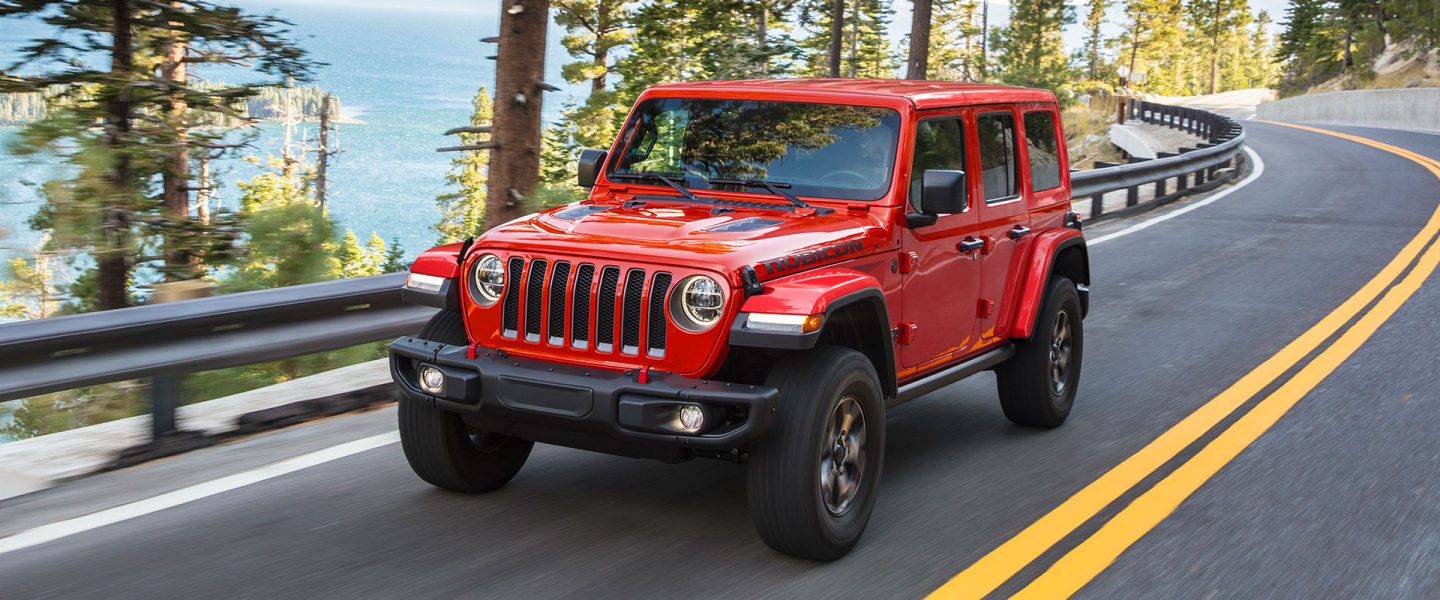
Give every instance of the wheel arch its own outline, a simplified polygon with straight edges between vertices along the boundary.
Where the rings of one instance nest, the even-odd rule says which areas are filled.
[[[1032,242],[1028,258],[1022,265],[1023,279],[1008,326],[1004,328],[1010,339],[1028,339],[1032,334],[1047,289],[1054,274],[1062,274],[1081,287],[1081,318],[1088,313],[1090,274],[1087,245],[1080,232],[1072,229],[1057,229],[1043,233]]]
[[[874,367],[887,398],[895,398],[898,392],[894,348],[887,302],[878,282],[873,276],[849,269],[835,268],[766,283],[766,293],[748,298],[731,327],[729,342],[731,346],[789,351],[806,351],[820,344],[830,344],[854,349],[869,359]],[[762,333],[745,328],[749,313],[770,313],[804,315],[824,314],[823,326],[817,331],[801,334]]]

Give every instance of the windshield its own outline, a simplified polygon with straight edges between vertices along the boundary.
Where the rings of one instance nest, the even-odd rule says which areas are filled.
[[[699,189],[740,189],[732,185],[708,183],[712,180],[765,180],[788,185],[788,191],[798,196],[872,201],[885,195],[894,165],[900,120],[899,112],[887,108],[754,100],[652,99],[640,104],[622,134],[618,159],[611,162],[610,176],[655,173],[684,179],[684,185]]]

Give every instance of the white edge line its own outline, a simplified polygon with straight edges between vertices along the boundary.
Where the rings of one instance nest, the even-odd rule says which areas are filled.
[[[36,527],[0,539],[0,555],[27,548],[185,504],[380,447],[399,441],[398,432],[389,432],[341,444],[250,470],[193,485],[170,492],[74,518]]]
[[[1243,150],[1252,162],[1252,171],[1247,177],[1229,188],[1199,201],[1190,204],[1182,208],[1159,215],[1117,231],[1086,241],[1089,246],[1097,245],[1112,239],[1131,234],[1205,206],[1211,203],[1221,199],[1251,183],[1262,175],[1264,171],[1264,163],[1260,156],[1248,147]]]

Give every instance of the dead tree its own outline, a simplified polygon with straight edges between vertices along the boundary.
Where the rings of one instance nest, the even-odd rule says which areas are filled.
[[[539,184],[539,151],[541,136],[541,108],[543,91],[554,89],[543,82],[549,0],[506,0],[501,17],[498,40],[494,114],[491,139],[494,145],[489,157],[485,225],[489,228],[524,215],[527,211],[526,204],[533,196]]]

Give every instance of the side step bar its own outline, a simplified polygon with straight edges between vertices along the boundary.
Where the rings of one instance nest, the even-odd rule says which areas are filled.
[[[887,409],[945,387],[977,373],[992,369],[1012,356],[1015,350],[1013,345],[1008,343],[1003,346],[903,385],[899,387],[898,396],[887,401]]]

